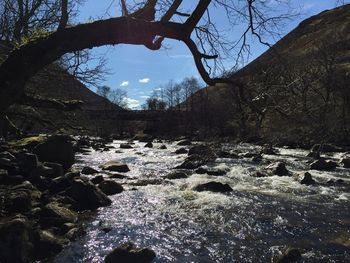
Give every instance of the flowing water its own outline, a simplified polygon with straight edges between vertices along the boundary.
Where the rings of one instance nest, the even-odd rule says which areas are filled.
[[[55,263],[84,262],[102,262],[105,255],[113,248],[126,241],[130,241],[141,247],[151,247],[157,254],[156,262],[270,262],[288,247],[300,247],[305,262],[350,262],[350,169],[338,168],[333,172],[311,171],[312,177],[320,183],[314,186],[301,185],[293,176],[282,177],[274,176],[262,178],[250,177],[251,173],[267,165],[268,161],[285,161],[288,169],[295,173],[307,170],[309,160],[306,156],[308,152],[303,150],[278,149],[280,155],[265,155],[262,163],[258,164],[247,158],[232,159],[219,157],[211,166],[229,171],[223,176],[214,176],[194,174],[185,179],[168,180],[163,178],[185,159],[186,155],[179,155],[172,153],[180,147],[173,143],[166,143],[167,149],[158,149],[161,143],[154,143],[154,148],[145,148],[143,143],[135,142],[132,149],[119,149],[119,145],[123,141],[114,141],[111,145],[116,148],[103,152],[91,150],[91,154],[78,156],[78,168],[87,165],[95,168],[107,161],[116,160],[127,163],[131,171],[127,173],[127,179],[115,179],[125,187],[125,192],[109,197],[114,201],[111,206],[100,208],[92,218],[86,220],[87,235],[64,250],[56,259]],[[194,185],[209,181],[216,181],[227,183],[233,188],[233,192],[226,194],[192,191]],[[260,151],[260,147],[247,144],[238,145],[221,145],[222,149],[244,152]],[[325,183],[330,179],[343,179],[345,184],[331,187]],[[337,159],[346,154],[339,153],[329,157]],[[106,233],[101,229],[107,225],[112,230]]]

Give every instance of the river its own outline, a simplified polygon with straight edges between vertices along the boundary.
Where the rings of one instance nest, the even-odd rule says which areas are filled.
[[[194,174],[184,179],[168,180],[163,178],[185,159],[186,154],[173,154],[178,147],[175,142],[155,143],[153,148],[145,148],[143,143],[136,141],[132,149],[119,149],[119,144],[124,141],[115,141],[109,145],[116,147],[104,152],[91,150],[89,154],[78,154],[76,167],[89,166],[95,168],[107,161],[116,160],[127,163],[131,171],[127,173],[127,179],[114,179],[123,184],[125,191],[110,197],[113,202],[111,206],[101,208],[84,222],[87,230],[86,236],[72,244],[56,257],[55,263],[86,262],[102,262],[105,255],[113,248],[126,241],[130,241],[141,247],[149,247],[157,253],[156,262],[270,262],[288,247],[300,248],[305,262],[350,262],[350,169],[338,168],[332,172],[309,171],[314,179],[319,183],[313,186],[302,185],[292,176],[281,177],[277,176],[258,178],[249,175],[265,166],[270,162],[283,160],[290,171],[294,173],[307,170],[310,161],[305,150],[277,148],[279,155],[264,155],[261,163],[254,162],[249,158],[218,158],[210,166],[226,170],[226,176],[210,176],[206,174]],[[210,181],[226,182],[233,188],[233,192],[226,194],[207,192],[198,192],[191,190],[196,184]],[[225,150],[235,150],[242,153],[259,151],[261,147],[248,144],[223,144],[218,146]],[[344,184],[333,186],[325,184],[330,179],[342,179]],[[337,153],[327,157],[338,160],[346,153]],[[109,233],[101,230],[106,226],[110,228]],[[164,143],[168,149],[158,149]]]

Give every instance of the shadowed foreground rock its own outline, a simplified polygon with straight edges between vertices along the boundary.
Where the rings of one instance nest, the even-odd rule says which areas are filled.
[[[136,248],[135,244],[130,243],[126,243],[112,250],[105,258],[105,263],[148,263],[152,262],[156,255],[154,251],[148,248]]]
[[[226,192],[230,192],[234,190],[227,184],[223,184],[219,182],[207,182],[209,183],[200,184],[195,187],[194,188],[195,191],[199,191],[200,192],[205,191],[218,192],[222,193]]]
[[[327,160],[329,161],[323,160],[325,159],[321,159],[314,162],[310,165],[310,169],[313,170],[330,171],[335,170],[337,166],[337,163],[333,161]]]
[[[116,172],[126,172],[130,171],[130,170],[126,164],[117,162],[115,161],[110,161],[100,166],[100,169],[101,167],[103,171],[104,170]]]
[[[58,163],[62,165],[66,170],[73,165],[75,156],[73,149],[73,146],[71,142],[71,138],[69,136],[59,135],[53,135],[43,142],[39,144],[35,147],[33,151],[38,157],[40,161],[45,162],[49,162]]]
[[[276,263],[286,263],[297,262],[301,262],[302,258],[301,254],[299,250],[295,248],[290,248],[286,250],[283,255],[278,258],[275,262]]]

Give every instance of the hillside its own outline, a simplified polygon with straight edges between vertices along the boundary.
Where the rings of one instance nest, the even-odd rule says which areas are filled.
[[[350,129],[350,92],[348,88],[350,81],[350,4],[326,11],[309,18],[300,23],[297,27],[279,41],[271,48],[246,66],[230,77],[241,84],[240,88],[221,84],[203,89],[194,95],[198,105],[193,111],[200,111],[203,107],[203,97],[207,98],[206,112],[200,113],[206,116],[206,123],[215,123],[220,116],[220,127],[215,127],[224,135],[238,134],[244,137],[267,137],[271,140],[312,140],[324,136],[326,140],[341,140],[347,137]]]

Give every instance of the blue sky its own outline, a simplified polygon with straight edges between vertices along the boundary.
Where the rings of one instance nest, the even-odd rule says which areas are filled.
[[[107,76],[106,82],[100,84],[109,86],[113,89],[120,88],[128,92],[128,103],[130,108],[139,108],[145,101],[152,91],[162,85],[166,84],[169,80],[180,81],[184,78],[194,76],[201,80],[194,64],[193,59],[185,45],[179,41],[169,40],[164,41],[166,48],[158,51],[151,51],[142,46],[123,45],[113,46],[107,46],[93,49],[93,53],[97,56],[102,55],[108,60],[107,66],[113,74]],[[78,19],[79,22],[86,22],[103,17],[105,18],[120,15],[119,0],[86,0],[84,4],[79,8],[80,12]],[[282,34],[285,34],[297,26],[301,21],[310,16],[318,13],[326,9],[335,8],[336,0],[291,0],[293,6],[301,8],[301,15],[292,21],[289,21],[284,25]],[[256,40],[252,40],[251,49],[250,61],[257,57],[266,50],[266,46],[259,44]],[[214,10],[212,15],[220,25],[229,26],[222,19],[225,15],[223,10]],[[225,63],[228,68],[234,64],[229,61]],[[183,0],[188,4],[196,2],[192,0]],[[275,41],[269,38],[270,43]]]

